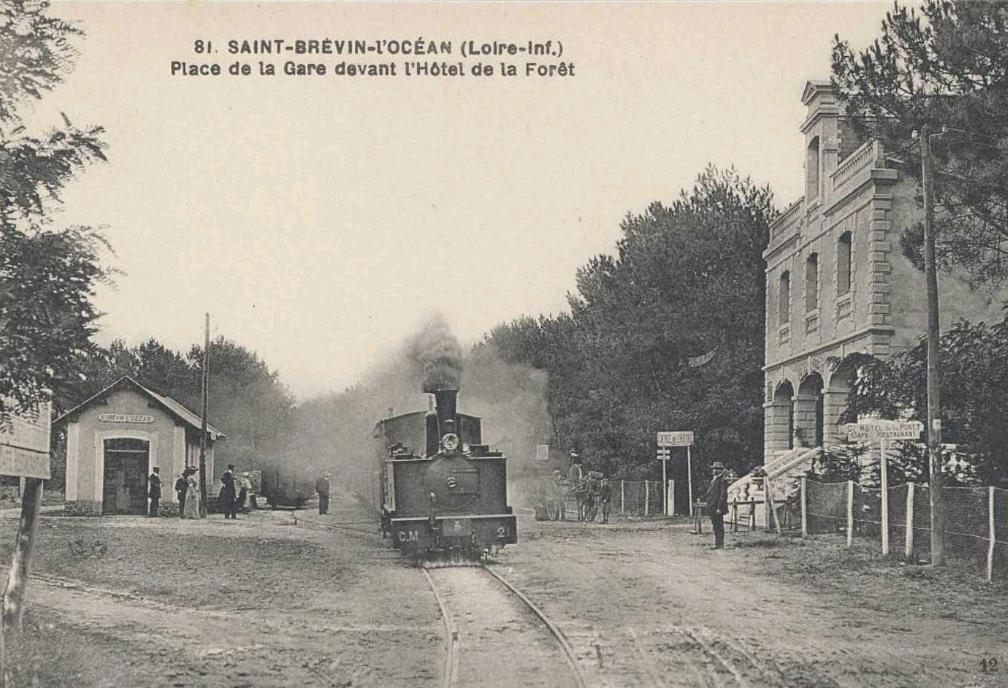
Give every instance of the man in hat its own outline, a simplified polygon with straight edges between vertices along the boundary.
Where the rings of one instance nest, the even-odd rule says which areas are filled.
[[[235,468],[234,464],[228,464],[227,469],[221,476],[221,488],[218,496],[221,508],[224,513],[224,519],[237,520],[236,509],[236,483],[234,475]]]
[[[715,536],[715,549],[724,549],[724,517],[728,509],[727,491],[728,487],[724,464],[718,460],[712,463],[713,477],[708,488],[706,496],[707,509],[711,519]]]
[[[582,468],[582,461],[579,455],[572,450],[569,453],[568,479],[572,486],[575,485],[582,480],[583,475]]]
[[[152,474],[148,477],[149,487],[148,495],[150,499],[148,515],[151,517],[155,517],[159,515],[159,503],[161,495],[161,479],[159,473],[159,467],[154,467]]]
[[[326,472],[316,480],[315,487],[318,497],[318,513],[321,515],[328,513],[330,492],[329,472]]]

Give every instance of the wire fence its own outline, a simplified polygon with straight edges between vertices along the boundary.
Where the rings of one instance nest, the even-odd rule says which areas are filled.
[[[809,534],[848,533],[848,542],[855,536],[878,540],[886,553],[902,556],[911,561],[924,563],[930,560],[931,534],[931,492],[929,486],[911,483],[890,487],[883,496],[881,489],[863,487],[853,482],[824,483],[805,479],[798,508],[804,508],[805,517],[799,521],[804,532]],[[945,549],[947,557],[984,571],[987,577],[1008,577],[1008,490],[992,487],[943,487],[942,492],[946,512]]]

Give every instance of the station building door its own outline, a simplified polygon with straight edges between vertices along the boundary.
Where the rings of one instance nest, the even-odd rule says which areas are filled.
[[[147,476],[150,450],[148,441],[134,438],[113,438],[104,440],[103,510],[103,514],[145,514],[147,510]]]

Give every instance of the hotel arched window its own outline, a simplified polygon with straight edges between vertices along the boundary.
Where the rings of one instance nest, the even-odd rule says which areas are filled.
[[[787,270],[781,274],[779,282],[779,301],[778,305],[779,325],[783,326],[789,323],[790,319],[790,275]]]
[[[840,296],[849,292],[851,288],[852,267],[851,263],[852,251],[852,237],[850,232],[845,232],[840,237],[838,241],[837,274],[837,295]]]
[[[806,312],[812,311],[818,309],[818,254],[812,253],[807,259],[805,267],[805,306]]]
[[[819,137],[815,137],[809,142],[806,157],[806,198],[810,200],[820,196],[820,142]]]

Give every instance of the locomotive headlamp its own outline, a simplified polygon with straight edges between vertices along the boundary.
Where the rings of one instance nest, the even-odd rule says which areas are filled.
[[[452,433],[446,433],[442,439],[442,446],[446,452],[454,452],[460,447],[460,441],[458,436]]]

